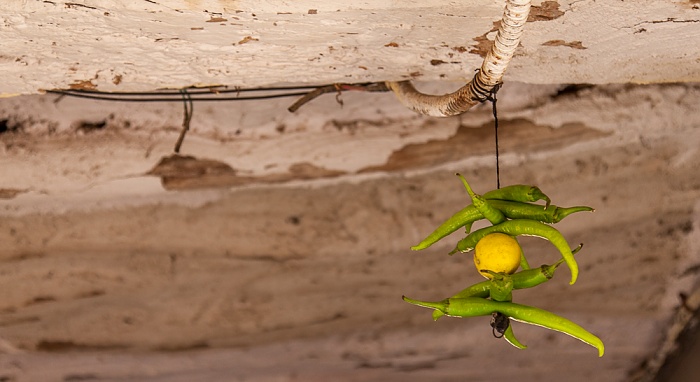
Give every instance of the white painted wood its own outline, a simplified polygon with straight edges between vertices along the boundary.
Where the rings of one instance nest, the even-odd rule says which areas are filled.
[[[66,1],[35,1],[5,0],[0,3],[1,72],[0,95],[31,94],[47,89],[90,86],[106,92],[218,84],[247,87],[269,86],[275,84],[353,82],[397,80],[437,80],[465,84],[481,62],[481,57],[468,51],[477,44],[473,39],[485,34],[493,40],[492,23],[501,17],[504,1],[327,1],[192,1],[178,0],[152,1],[88,0]],[[700,9],[691,1],[662,1],[644,0],[629,2],[605,1],[559,1],[560,18],[530,23],[507,75],[507,80],[534,83],[603,83],[700,81]]]

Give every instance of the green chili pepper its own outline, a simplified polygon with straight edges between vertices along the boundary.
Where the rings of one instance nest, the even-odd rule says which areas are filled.
[[[594,211],[594,209],[586,206],[565,207],[560,207],[552,205],[544,209],[539,205],[501,200],[488,200],[489,204],[502,212],[504,216],[510,219],[527,219],[540,221],[546,223],[556,223],[571,214],[584,211]],[[433,244],[464,226],[468,235],[470,232],[472,223],[484,217],[474,205],[469,205],[455,214],[443,223],[421,242],[415,246],[411,247],[412,250],[421,250],[429,247]]]
[[[503,285],[506,279],[511,283],[511,289],[519,289],[530,288],[541,284],[549,280],[553,277],[555,270],[564,262],[563,258],[551,265],[544,265],[534,270],[527,269],[512,275],[499,275],[502,281],[496,281],[496,274],[491,275],[495,277],[491,281],[490,294],[490,298],[495,301],[512,301],[512,293],[505,295],[505,299],[503,299],[504,293],[508,290],[509,285]],[[506,329],[502,334],[508,343],[519,349],[524,349],[528,347],[515,338],[511,323],[508,321]],[[583,244],[572,250],[572,254],[576,253],[582,248]],[[496,289],[496,294],[493,293]]]
[[[501,338],[505,337],[506,341],[515,347],[519,349],[524,349],[528,347],[518,341],[515,336],[509,318],[501,313],[496,312],[492,314],[492,319],[490,324],[493,330],[493,334],[495,338]]]
[[[551,265],[543,265],[540,267],[533,269],[529,269],[518,272],[510,276],[513,281],[513,289],[523,289],[535,287],[549,280],[553,277],[555,271],[565,261],[564,257]],[[575,248],[571,250],[571,254],[574,255],[582,249],[583,245],[582,243]]]
[[[470,197],[472,201],[472,203],[484,218],[486,218],[492,225],[498,224],[505,221],[505,217],[503,213],[489,204],[486,199],[479,195],[475,194],[464,177],[460,173],[455,174],[460,178]]]
[[[490,233],[499,232],[514,236],[522,235],[539,237],[550,241],[560,252],[564,260],[570,269],[572,277],[569,284],[574,284],[578,276],[578,266],[566,241],[559,231],[552,227],[540,222],[524,219],[513,219],[497,225],[483,228],[473,232],[463,239],[458,242],[456,248],[448,254],[452,255],[457,252],[467,252],[473,250],[477,242]]]
[[[432,314],[432,317],[434,321],[436,321],[440,318],[445,315],[443,312],[437,309],[435,309]]]
[[[489,295],[492,300],[497,301],[512,301],[512,291],[514,288],[514,284],[512,278],[508,275],[501,273],[496,273],[489,270],[483,270],[493,277],[488,281],[490,284],[489,291]]]
[[[565,261],[561,259],[552,265],[542,265],[541,267],[519,271],[509,276],[513,282],[513,289],[523,289],[535,287],[549,280],[553,277],[555,270]],[[452,296],[451,298],[478,297],[485,298],[490,296],[491,280],[486,280],[475,284],[467,288]],[[583,244],[580,244],[578,247],[572,250],[572,254],[576,254],[582,248]]]
[[[523,270],[527,270],[531,268],[526,258],[525,257],[524,253],[521,248],[520,262],[520,266]]]
[[[492,272],[492,271],[487,270],[485,271],[493,277],[489,280],[490,286],[489,291],[491,300],[496,301],[512,302],[513,281],[510,275]],[[492,314],[493,318],[491,324],[493,334],[495,338],[501,338],[505,336],[507,341],[512,344],[516,343],[520,344],[519,342],[514,336],[509,317],[497,312]]]
[[[473,224],[473,221],[469,221],[471,222],[467,222],[464,226],[466,235],[467,233],[468,235],[471,231],[471,228]]]
[[[421,250],[427,248],[433,244],[464,226],[468,226],[467,233],[469,233],[472,223],[483,218],[483,216],[473,205],[469,205],[456,213],[443,223],[429,235],[418,244],[410,248],[413,250]]]
[[[516,202],[504,200],[488,200],[489,204],[499,210],[509,219],[526,219],[535,220],[546,223],[557,223],[569,215],[577,212],[590,211],[594,211],[594,209],[588,206],[560,207],[554,205],[550,205],[544,209],[539,205],[521,202]]]
[[[553,277],[554,271],[563,263],[563,259],[562,259],[551,265],[543,265],[540,267],[521,271],[511,275],[514,285],[514,289],[525,289],[537,286],[549,280]]]
[[[545,208],[549,206],[551,202],[550,198],[539,189],[538,187],[526,185],[513,185],[490,191],[482,196],[486,199],[494,199],[524,202],[535,202],[539,200],[545,200],[546,203]]]
[[[531,288],[540,285],[549,280],[553,277],[556,270],[565,260],[561,259],[552,265],[543,265],[537,268],[524,270],[510,275],[513,285],[513,289],[522,289]],[[454,295],[450,298],[456,298],[475,297],[486,298],[491,295],[491,280],[476,283]],[[445,314],[436,309],[433,313],[433,319],[436,321]],[[575,254],[582,249],[583,244],[580,244],[578,247],[572,250],[572,254]]]
[[[503,336],[506,340],[509,343],[515,347],[519,349],[525,349],[528,347],[527,346],[519,342],[515,337],[513,332],[512,325],[509,324],[505,331]]]
[[[497,312],[518,321],[540,326],[567,334],[598,349],[600,358],[604,353],[604,344],[600,339],[577,324],[567,319],[550,312],[534,307],[508,302],[498,302],[476,297],[470,297],[444,300],[437,302],[427,302],[410,299],[404,296],[404,301],[419,306],[436,309],[449,316],[460,317],[486,316]]]
[[[487,280],[472,285],[464,289],[450,298],[478,297],[485,298],[490,296],[491,280]],[[517,273],[513,275],[517,275]],[[515,283],[514,288],[515,290]]]

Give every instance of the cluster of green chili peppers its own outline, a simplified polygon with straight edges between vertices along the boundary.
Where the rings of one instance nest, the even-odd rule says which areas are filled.
[[[538,286],[551,279],[555,271],[562,263],[566,263],[571,272],[570,284],[574,284],[578,276],[578,268],[574,255],[581,249],[582,244],[572,250],[562,234],[551,225],[576,212],[593,211],[592,207],[580,206],[564,208],[551,205],[551,200],[537,187],[525,185],[515,185],[497,189],[482,195],[475,194],[463,176],[458,174],[471,198],[472,204],[459,211],[441,225],[432,233],[412,249],[423,250],[462,227],[466,229],[467,236],[458,242],[451,254],[471,251],[482,238],[491,233],[504,233],[514,238],[521,235],[539,237],[550,241],[561,252],[561,259],[552,265],[544,265],[538,268],[531,269],[521,250],[520,263],[521,271],[511,274],[493,272],[489,270],[479,270],[490,275],[491,279],[473,285],[446,299],[436,302],[419,301],[403,296],[404,300],[412,304],[433,309],[433,319],[437,320],[444,315],[457,317],[492,316],[491,326],[496,337],[503,337],[512,345],[523,350],[525,346],[515,338],[509,319],[540,326],[567,334],[596,348],[602,358],[605,347],[600,339],[572,321],[541,309],[512,302],[512,291]],[[471,227],[474,222],[485,218],[493,225],[471,232]],[[533,204],[544,199],[545,205]]]

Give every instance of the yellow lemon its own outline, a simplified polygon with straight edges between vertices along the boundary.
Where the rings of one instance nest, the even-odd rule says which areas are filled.
[[[521,252],[521,248],[516,239],[506,234],[498,233],[492,233],[487,235],[476,244],[474,256],[474,262],[477,269],[484,277],[491,279],[493,277],[485,272],[480,272],[483,270],[489,270],[495,273],[502,273],[511,274],[516,271],[520,264]]]

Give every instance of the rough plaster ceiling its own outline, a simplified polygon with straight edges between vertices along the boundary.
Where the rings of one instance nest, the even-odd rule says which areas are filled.
[[[592,87],[563,92],[557,87],[507,84],[501,92],[502,176],[507,183],[535,183],[562,205],[589,204],[599,209],[593,214],[569,219],[560,227],[571,242],[584,241],[581,281],[569,288],[563,276],[535,293],[519,294],[518,301],[553,310],[579,322],[605,339],[607,354],[600,360],[590,348],[566,337],[519,326],[518,332],[531,348],[521,352],[491,338],[487,320],[455,320],[433,323],[427,312],[400,302],[400,293],[438,299],[478,280],[467,256],[446,258],[447,243],[422,254],[407,249],[465,202],[465,193],[452,174],[465,171],[479,190],[492,188],[494,175],[489,108],[479,108],[461,117],[434,119],[407,114],[389,94],[349,94],[342,109],[331,96],[315,101],[297,115],[288,114],[282,100],[228,105],[199,103],[183,152],[205,166],[179,180],[183,188],[170,188],[166,180],[146,173],[171,154],[181,118],[181,105],[129,105],[40,95],[3,99],[0,106],[7,129],[0,137],[0,212],[0,290],[0,377],[40,382],[51,376],[73,379],[205,380],[250,379],[358,380],[495,379],[541,380],[542,374],[572,381],[649,380],[675,345],[676,334],[683,326],[680,292],[688,294],[691,310],[700,305],[697,285],[700,179],[697,175],[700,88],[692,84]],[[551,247],[536,239],[525,247],[540,263],[552,260]],[[223,163],[239,172],[217,174]]]
[[[0,34],[3,46],[0,64],[4,75],[0,94],[32,94],[47,89],[75,87],[119,91],[210,85],[255,87],[286,83],[316,83],[356,82],[412,79],[463,82],[479,65],[485,39],[493,38],[493,22],[501,18],[504,1],[437,1],[424,2],[368,1],[358,2],[178,0],[138,1],[34,1],[12,0],[0,3],[3,24]],[[505,78],[526,83],[619,83],[684,82],[700,80],[700,5],[696,0],[674,1],[537,1],[520,48]]]

